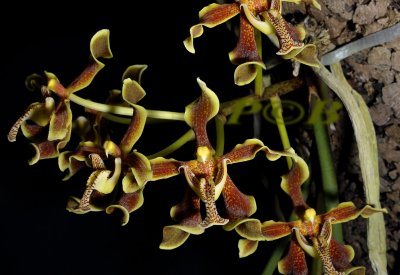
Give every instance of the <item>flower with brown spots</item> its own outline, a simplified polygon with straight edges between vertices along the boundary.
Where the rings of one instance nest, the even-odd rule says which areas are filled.
[[[256,75],[256,65],[265,69],[265,65],[260,56],[258,50],[255,35],[254,28],[258,29],[269,37],[280,49],[277,54],[283,56],[283,58],[292,59],[310,65],[317,65],[318,63],[315,58],[315,47],[311,46],[314,51],[310,51],[310,46],[305,46],[302,41],[305,36],[305,32],[303,28],[299,27],[295,27],[286,21],[281,14],[281,0],[272,0],[271,2],[266,0],[239,0],[229,4],[219,4],[213,3],[203,8],[199,13],[199,17],[200,23],[195,25],[190,28],[190,36],[184,40],[184,45],[189,52],[195,53],[193,39],[201,36],[204,30],[202,26],[212,28],[223,23],[240,14],[240,20],[239,37],[236,46],[229,54],[229,58],[233,64],[238,65],[234,73],[234,80],[237,85],[245,85],[253,81]],[[308,48],[307,55],[303,57],[300,53],[304,47]],[[301,1],[289,1],[298,3]],[[295,49],[296,53],[290,53]]]
[[[259,241],[272,241],[290,235],[291,239],[289,249],[287,254],[278,264],[278,269],[281,274],[309,274],[305,256],[306,253],[312,257],[321,257],[325,274],[348,274],[352,272],[360,272],[364,275],[364,267],[355,267],[351,266],[351,262],[354,256],[354,251],[351,246],[341,244],[332,237],[332,225],[350,221],[360,216],[367,218],[375,213],[386,212],[386,209],[377,209],[368,205],[359,210],[352,202],[343,202],[333,209],[321,215],[317,215],[315,210],[307,205],[304,200],[301,191],[301,185],[307,180],[309,173],[306,163],[301,159],[297,159],[289,173],[282,178],[281,188],[291,197],[295,212],[300,219],[295,221],[285,222],[278,222],[270,220],[262,223],[256,219],[248,219],[235,228],[239,235],[245,238],[239,241],[240,256],[245,257],[253,253],[257,248]]]
[[[216,225],[222,226],[227,231],[232,230],[256,211],[256,203],[253,196],[246,195],[239,191],[227,172],[227,165],[252,160],[259,151],[264,151],[268,160],[275,160],[283,156],[298,157],[292,150],[282,152],[272,151],[258,139],[248,139],[242,144],[238,144],[228,153],[221,155],[216,154],[208,138],[206,124],[219,112],[219,101],[215,93],[208,88],[204,82],[198,79],[203,95],[186,107],[184,116],[187,123],[194,130],[197,147],[195,160],[181,161],[159,157],[150,160],[153,174],[152,180],[165,179],[183,173],[188,184],[183,200],[171,209],[170,214],[177,224],[165,226],[163,230],[163,238],[160,248],[165,249],[173,249],[183,244],[191,234],[199,235],[203,233],[206,228]],[[220,213],[216,201],[222,196],[224,203]],[[205,209],[203,216],[201,210],[203,201]]]
[[[46,71],[44,77],[35,74],[27,78],[27,87],[32,90],[37,89],[41,91],[43,98],[43,102],[37,102],[33,103],[27,108],[25,112],[15,123],[12,127],[8,135],[8,141],[14,142],[20,129],[25,137],[32,141],[32,145],[35,150],[35,155],[28,161],[31,165],[42,159],[54,158],[58,156],[61,149],[65,147],[70,140],[72,123],[72,112],[70,106],[69,96],[74,93],[88,86],[92,81],[96,75],[104,66],[97,58],[111,58],[112,54],[109,45],[109,30],[104,29],[96,33],[92,38],[90,44],[90,54],[89,63],[83,72],[65,88],[55,75]]]
[[[75,152],[69,152],[61,155],[59,159],[59,165],[62,170],[69,169],[69,175],[76,172],[77,163],[82,161],[89,162],[94,170],[89,177],[87,181],[86,188],[81,198],[71,197],[67,204],[67,210],[79,214],[83,214],[92,211],[105,211],[109,214],[119,210],[122,212],[122,225],[128,224],[129,218],[129,214],[143,205],[143,193],[144,185],[151,179],[151,169],[149,160],[142,154],[137,151],[132,149],[142,134],[145,124],[147,116],[147,111],[143,107],[135,104],[146,95],[140,84],[141,73],[148,67],[145,65],[133,65],[128,68],[123,75],[123,84],[122,91],[114,90],[107,103],[116,106],[124,106],[128,104],[133,108],[133,114],[127,130],[118,145],[112,141],[107,136],[101,148],[98,145],[98,140],[102,140],[105,138],[95,138],[96,142],[87,141],[82,143]]]

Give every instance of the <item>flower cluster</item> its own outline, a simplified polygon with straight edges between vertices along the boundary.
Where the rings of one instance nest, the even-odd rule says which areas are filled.
[[[255,30],[258,30],[265,34],[280,50],[276,53],[286,59],[290,59],[311,66],[318,66],[318,62],[316,58],[316,47],[312,44],[305,45],[303,41],[305,37],[305,29],[301,26],[294,26],[285,20],[282,15],[282,0],[238,0],[230,4],[220,4],[214,3],[202,9],[199,13],[199,17],[200,23],[195,25],[190,28],[190,36],[184,40],[184,45],[189,52],[195,53],[194,44],[194,38],[200,37],[204,31],[203,26],[212,28],[225,22],[238,15],[240,16],[240,23],[239,36],[236,47],[229,54],[230,61],[234,64],[238,65],[234,73],[234,80],[237,85],[245,85],[253,81],[256,76],[256,65],[265,69],[265,65],[260,56],[256,41]],[[320,5],[315,1],[311,1],[315,7],[320,9]],[[301,0],[287,1],[290,2],[300,3]]]
[[[122,76],[122,90],[112,90],[105,104],[91,102],[76,96],[76,92],[87,87],[104,65],[99,59],[113,57],[109,45],[109,31],[105,29],[96,33],[91,39],[89,64],[73,82],[65,87],[53,73],[45,72],[43,76],[35,74],[27,78],[27,88],[40,91],[44,100],[30,105],[9,131],[8,140],[13,143],[20,132],[30,141],[35,150],[35,155],[28,163],[33,164],[44,159],[57,158],[60,170],[67,173],[64,180],[68,180],[83,169],[89,169],[90,173],[81,196],[71,196],[67,203],[67,210],[74,213],[83,214],[93,211],[104,211],[109,214],[119,211],[122,215],[122,225],[128,224],[131,213],[141,207],[144,202],[143,190],[148,183],[182,175],[187,183],[182,200],[171,208],[170,215],[174,223],[164,227],[160,249],[171,250],[183,245],[190,235],[199,235],[212,226],[220,226],[227,231],[234,231],[244,239],[239,240],[239,257],[246,257],[255,252],[260,241],[273,241],[290,235],[290,244],[287,254],[278,264],[278,270],[283,274],[308,274],[306,255],[321,258],[326,274],[347,274],[354,271],[363,271],[364,267],[353,267],[351,263],[355,251],[348,245],[343,245],[332,237],[332,225],[350,221],[360,216],[367,218],[374,214],[387,211],[367,205],[358,210],[352,202],[343,202],[326,213],[318,215],[314,209],[308,205],[303,197],[301,187],[309,177],[308,165],[291,147],[280,151],[272,150],[257,138],[246,139],[226,153],[216,150],[209,139],[207,124],[219,115],[224,116],[218,96],[200,78],[196,78],[202,94],[184,108],[183,117],[195,142],[194,159],[180,160],[163,156],[149,157],[139,152],[135,147],[145,128],[149,110],[137,104],[146,94],[141,85],[141,77],[148,65],[134,65],[127,68]],[[212,28],[236,16],[240,15],[240,30],[237,46],[228,54],[232,63],[238,65],[234,73],[234,80],[237,85],[246,85],[253,81],[257,74],[256,66],[266,68],[257,48],[255,31],[259,31],[269,37],[279,49],[277,54],[284,58],[312,66],[318,66],[315,45],[304,43],[305,31],[301,26],[293,26],[282,17],[282,0],[239,0],[229,4],[211,4],[199,12],[200,23],[190,27],[190,36],[184,40],[184,45],[189,52],[195,53],[193,40],[203,34],[203,26]],[[255,196],[241,192],[228,173],[229,165],[253,160],[261,152],[268,160],[275,161],[282,157],[290,159],[292,164],[282,177],[281,188],[291,198],[294,212],[300,219],[286,222],[268,220],[264,222],[252,217],[257,210]],[[119,141],[108,131],[106,121],[111,120],[119,121],[123,119],[115,114],[130,115],[126,130]],[[70,105],[71,101],[86,107],[86,116],[78,116],[75,120]],[[76,133],[81,140],[73,150],[68,148],[72,133]],[[316,1],[295,0],[287,2],[307,2],[320,9]]]

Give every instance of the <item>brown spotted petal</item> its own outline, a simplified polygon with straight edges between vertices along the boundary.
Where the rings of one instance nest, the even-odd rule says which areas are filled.
[[[223,23],[227,21],[238,14],[239,14],[240,10],[238,3],[228,4],[219,4],[213,3],[203,8],[199,13],[199,17],[200,23],[195,25],[190,28],[190,36],[184,40],[184,45],[187,50],[192,53],[196,53],[195,52],[193,41],[194,38],[198,38],[202,35],[204,31],[203,26],[210,28],[212,28]]]
[[[314,67],[319,67],[319,62],[317,58],[317,49],[315,45],[313,44],[307,44],[302,47],[297,49],[293,49],[292,51],[287,54],[283,55],[282,58],[287,59],[293,59],[293,60],[306,65]]]
[[[235,229],[239,235],[247,239],[252,240],[265,240],[270,241],[274,240],[290,235],[292,231],[294,224],[293,222],[276,222],[271,220],[266,222],[262,223],[257,219],[248,219],[236,227]]]
[[[228,231],[232,230],[239,224],[256,212],[257,209],[256,202],[253,196],[243,194],[236,186],[228,175],[225,182],[225,186],[222,192],[224,203],[225,210],[224,215],[229,221],[223,228]]]
[[[32,104],[28,106],[24,113],[14,124],[11,128],[9,132],[7,137],[10,142],[15,142],[20,127],[24,136],[30,139],[38,135],[49,122],[51,117],[51,115],[54,111],[55,106],[54,99],[50,97],[46,97],[44,103],[37,102]],[[29,122],[33,122],[33,124]]]
[[[299,157],[293,158],[294,162],[288,174],[282,176],[281,187],[290,197],[292,201],[294,209],[297,213],[306,209],[309,208],[304,199],[301,190],[301,185],[308,179],[309,175],[309,170],[307,165],[303,159]]]
[[[354,257],[354,251],[352,247],[348,245],[342,245],[332,238],[332,225],[329,219],[323,225],[321,231],[317,237],[313,239],[314,246],[318,254],[322,261],[324,268],[325,273],[330,274],[335,274],[338,272],[344,272],[350,268],[354,271],[355,269],[351,267],[350,263]]]
[[[139,100],[146,94],[142,88],[139,83],[135,81],[128,78],[124,80],[123,84],[122,95],[123,99],[127,102],[133,107],[134,111],[132,116],[131,121],[126,132],[121,141],[119,146],[123,153],[125,154],[129,153],[134,145],[140,137],[143,131],[146,122],[147,114],[146,109],[140,106],[135,104],[137,100]]]
[[[380,209],[374,208],[368,205],[364,206],[363,208],[359,209],[355,206],[353,202],[342,202],[335,208],[331,210],[327,213],[320,216],[325,220],[331,220],[332,224],[341,223],[347,222],[355,219],[361,215],[363,218],[367,218],[376,213],[387,213],[387,209]]]
[[[110,32],[108,29],[104,29],[97,32],[92,38],[90,42],[90,54],[89,63],[82,73],[73,81],[69,84],[66,90],[67,95],[71,94],[88,86],[92,81],[96,75],[105,65],[97,59],[102,58],[112,58],[113,56],[110,47],[109,38]],[[49,82],[49,87],[51,90],[51,86]]]
[[[279,11],[271,9],[263,14],[270,23],[274,26],[277,37],[278,37],[280,50],[276,53],[279,55],[284,55],[295,49],[301,48],[305,45],[300,41],[302,41],[304,34],[299,31],[296,27],[285,21],[285,20],[279,12]]]
[[[191,103],[185,107],[185,111],[184,118],[187,124],[194,130],[198,147],[204,146],[208,148],[212,148],[212,147],[209,141],[206,129],[207,122],[213,118],[218,113],[219,109],[219,100],[216,94],[206,86],[205,82],[204,82],[197,77],[197,81],[200,87],[202,92],[201,96]]]
[[[203,233],[205,229],[200,224],[202,220],[200,209],[200,200],[196,194],[189,188],[186,188],[186,191],[183,200],[178,204],[171,208],[170,215],[178,224],[175,225],[165,226],[163,230],[163,239],[160,245],[160,249],[166,249],[168,250],[176,248],[183,244],[191,234],[199,235]]]
[[[282,274],[300,274],[305,275],[309,274],[309,272],[306,261],[305,254],[302,248],[298,243],[295,237],[293,235],[289,246],[289,250],[287,254],[283,259],[278,262],[278,271]]]
[[[256,139],[247,139],[243,144],[239,144],[234,147],[231,151],[220,157],[219,158],[228,160],[228,164],[231,164],[252,160],[259,151],[264,148],[264,145],[260,140]]]
[[[241,14],[240,21],[240,31],[238,41],[236,46],[229,54],[230,61],[234,64],[238,65],[234,73],[234,78],[235,84],[240,86],[248,84],[254,80],[256,76],[257,72],[256,66],[259,66],[264,69],[266,68],[259,55],[256,43],[254,29],[245,16]]]
[[[154,181],[162,179],[164,179],[178,175],[180,172],[179,170],[182,164],[181,162],[174,159],[166,159],[162,157],[158,157],[150,160],[152,175],[152,176],[151,180]]]
[[[85,213],[91,211],[92,208],[96,208],[96,200],[99,201],[107,195],[112,193],[119,179],[121,172],[121,158],[115,158],[114,163],[115,164],[114,171],[104,169],[100,169],[96,170],[89,176],[84,193],[81,198],[79,204],[75,208],[71,208],[67,209],[72,212],[79,213]],[[102,162],[100,158],[93,158],[93,167],[103,168],[104,163],[98,164],[94,161],[98,161]]]
[[[352,247],[348,245],[343,245],[339,243],[336,240],[332,239],[329,245],[329,256],[331,260],[332,258],[332,263],[336,270],[344,272],[345,271],[352,267],[351,266],[350,262],[353,260],[354,256],[354,251]]]
[[[40,142],[35,143],[31,143],[32,148],[33,146],[34,152],[34,156],[27,162],[31,165],[32,165],[38,162],[39,160],[55,158],[58,157],[60,150],[64,148],[69,140],[69,136],[65,139],[67,140],[47,141],[47,140]]]

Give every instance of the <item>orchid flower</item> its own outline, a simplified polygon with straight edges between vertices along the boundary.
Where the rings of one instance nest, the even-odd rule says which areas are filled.
[[[315,57],[316,46],[306,46],[302,41],[305,37],[305,32],[303,28],[299,27],[295,27],[285,20],[281,14],[281,0],[272,0],[271,2],[266,0],[238,0],[230,4],[219,4],[213,3],[203,8],[199,13],[199,17],[200,23],[195,25],[190,28],[190,36],[184,40],[184,46],[190,53],[195,53],[194,42],[194,38],[200,37],[204,31],[203,26],[212,28],[223,23],[240,14],[240,25],[238,42],[236,46],[229,54],[229,58],[233,64],[238,65],[234,73],[234,80],[237,85],[245,85],[253,81],[256,75],[256,66],[266,69],[266,67],[259,54],[256,42],[254,28],[269,36],[280,48],[277,54],[283,56],[283,58],[292,59],[310,65],[316,66],[318,63]],[[308,48],[306,52],[300,54],[304,48]],[[289,1],[298,3],[301,1]]]
[[[259,241],[272,241],[290,235],[291,239],[287,255],[278,262],[278,271],[283,274],[308,274],[308,269],[305,254],[321,258],[324,268],[325,274],[348,274],[352,272],[363,272],[364,267],[354,267],[350,264],[354,256],[354,251],[351,246],[341,244],[332,237],[332,225],[350,221],[360,216],[367,218],[376,213],[382,212],[386,212],[386,209],[377,209],[367,205],[359,209],[351,202],[344,202],[340,204],[326,213],[318,215],[314,209],[307,205],[303,198],[300,187],[307,179],[309,175],[307,164],[301,159],[297,159],[288,174],[282,177],[281,187],[291,198],[295,212],[300,220],[285,222],[278,222],[270,220],[262,223],[256,219],[248,219],[235,228],[239,235],[245,238],[239,241],[240,257],[245,257],[256,251]]]
[[[43,77],[35,74],[27,78],[27,87],[30,89],[40,89],[44,101],[32,103],[25,112],[14,124],[8,134],[8,141],[14,142],[20,129],[25,137],[32,141],[32,145],[35,150],[33,158],[29,160],[29,164],[33,164],[42,159],[54,158],[58,156],[61,149],[65,147],[70,140],[72,123],[72,112],[70,106],[69,96],[74,93],[88,86],[92,81],[96,75],[105,65],[97,59],[102,58],[111,58],[112,54],[109,45],[109,30],[101,30],[92,37],[90,44],[90,52],[89,63],[80,75],[65,88],[53,73],[45,72]]]
[[[205,229],[215,225],[221,226],[228,231],[232,230],[256,211],[256,203],[254,197],[243,193],[238,189],[228,174],[227,164],[232,164],[252,160],[259,151],[264,151],[268,159],[273,161],[283,156],[296,156],[293,151],[276,152],[271,150],[258,139],[248,139],[242,144],[238,144],[228,153],[221,155],[217,155],[208,138],[206,126],[209,121],[216,116],[219,110],[219,100],[215,93],[207,87],[203,81],[197,79],[202,92],[201,96],[185,108],[185,121],[194,130],[196,142],[196,159],[185,161],[181,161],[159,157],[150,160],[153,174],[151,181],[169,178],[183,173],[188,184],[183,200],[171,209],[170,214],[172,218],[177,224],[165,226],[163,230],[163,238],[160,249],[173,249],[183,244],[191,234],[198,235],[204,233]],[[218,209],[216,202],[222,196],[224,203],[222,209]],[[201,207],[205,207],[204,215],[202,215]]]
[[[140,85],[141,73],[148,67],[145,65],[135,65],[129,67],[125,72],[123,76],[123,84],[122,91],[113,90],[113,97],[120,97],[134,109],[132,117],[128,128],[118,145],[109,139],[103,143],[102,151],[93,153],[93,148],[84,150],[82,147],[74,154],[69,154],[63,157],[59,160],[60,168],[71,168],[71,161],[75,162],[83,159],[90,162],[94,170],[88,178],[86,188],[81,198],[71,197],[67,204],[67,209],[72,212],[82,214],[92,211],[106,211],[109,215],[118,209],[122,212],[122,225],[128,224],[129,218],[129,214],[143,205],[143,189],[146,183],[151,177],[151,169],[149,160],[142,154],[132,148],[140,137],[144,128],[147,116],[146,109],[136,104],[141,99],[145,96],[145,92]],[[87,146],[86,142],[81,146]]]

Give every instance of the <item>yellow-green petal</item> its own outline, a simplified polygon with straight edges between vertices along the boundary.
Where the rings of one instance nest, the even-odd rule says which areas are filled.
[[[129,78],[130,79],[137,82],[140,86],[143,72],[149,67],[145,64],[136,64],[128,67],[124,72],[122,76],[122,81]],[[137,102],[136,100],[135,104]]]
[[[184,45],[187,50],[191,53],[195,53],[194,45],[193,42],[194,38],[198,38],[202,35],[204,30],[203,26],[210,28],[212,28],[223,23],[227,21],[238,14],[239,14],[240,10],[238,3],[228,4],[219,4],[213,3],[203,8],[199,13],[199,17],[200,23],[195,25],[190,28],[190,36],[183,41]]]
[[[243,258],[248,256],[252,254],[257,250],[258,246],[258,241],[254,241],[246,239],[240,239],[238,243],[239,254],[239,258]]]
[[[262,67],[260,68],[266,69],[266,67],[264,63],[260,61],[248,61],[250,62],[245,62],[237,66],[234,72],[234,83],[239,86],[247,85],[248,84],[252,82],[255,78],[257,74],[257,66]],[[234,58],[232,54],[230,58]]]
[[[70,103],[68,99],[60,101],[51,117],[49,127],[48,140],[51,141],[64,139],[68,135],[71,130],[72,126],[72,112],[70,108]]]

